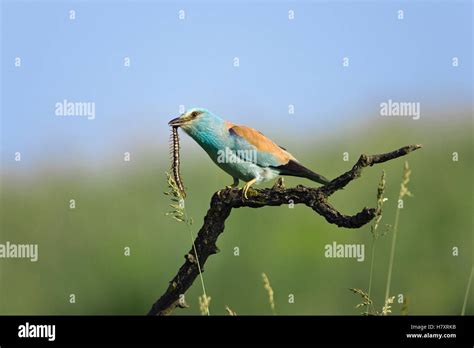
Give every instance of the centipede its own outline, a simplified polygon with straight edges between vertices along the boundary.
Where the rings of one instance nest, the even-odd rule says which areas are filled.
[[[180,145],[179,140],[178,127],[172,127],[172,130],[170,142],[171,164],[171,171],[173,175],[174,181],[175,181],[182,196],[186,198],[186,193],[180,171]]]

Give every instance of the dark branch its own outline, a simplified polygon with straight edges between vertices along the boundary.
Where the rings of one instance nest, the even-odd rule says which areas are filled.
[[[276,185],[270,189],[250,189],[248,193],[248,199],[244,200],[240,189],[225,189],[217,192],[212,196],[210,207],[204,219],[204,223],[200,230],[194,243],[199,259],[202,272],[203,267],[209,256],[218,252],[216,244],[218,236],[224,231],[225,221],[230,214],[232,209],[244,207],[258,208],[266,206],[278,206],[291,203],[296,204],[304,204],[322,216],[330,223],[347,228],[359,228],[372,220],[377,212],[374,208],[364,208],[358,213],[352,216],[344,215],[336,209],[328,202],[328,198],[335,192],[345,187],[349,182],[360,177],[363,168],[388,161],[408,154],[413,151],[419,149],[422,145],[409,145],[388,153],[368,156],[362,154],[352,169],[339,176],[326,185],[319,188],[311,188],[300,185],[294,188],[286,188]],[[166,315],[171,313],[175,307],[184,307],[185,303],[180,301],[180,296],[186,292],[199,274],[198,267],[193,247],[185,256],[186,261],[181,267],[164,294],[154,303],[148,314],[153,315]]]

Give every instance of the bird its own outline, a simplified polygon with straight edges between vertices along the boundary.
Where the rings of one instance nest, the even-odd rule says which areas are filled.
[[[316,173],[302,165],[293,155],[284,148],[278,145],[260,132],[248,126],[238,125],[225,120],[205,108],[192,108],[168,122],[169,126],[181,128],[184,132],[196,141],[216,164],[233,178],[233,183],[227,187],[237,188],[241,179],[245,183],[241,190],[244,198],[248,200],[247,193],[251,185],[273,180],[280,176],[291,176],[305,178],[324,185],[331,181],[321,175]]]

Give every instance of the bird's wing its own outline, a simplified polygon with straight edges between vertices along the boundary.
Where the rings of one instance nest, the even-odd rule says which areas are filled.
[[[255,151],[256,156],[250,156],[251,161],[262,167],[277,166],[286,164],[291,160],[295,160],[293,156],[284,149],[276,144],[271,140],[255,129],[245,126],[234,125],[230,123],[228,123],[229,134],[233,140],[233,146],[232,150],[236,152],[237,156],[242,157],[237,151],[240,150]]]

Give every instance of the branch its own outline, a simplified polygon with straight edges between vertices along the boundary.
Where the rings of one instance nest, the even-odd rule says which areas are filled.
[[[248,199],[243,200],[241,188],[227,188],[214,193],[211,199],[210,207],[204,219],[204,223],[200,230],[194,243],[199,257],[201,271],[209,256],[219,251],[216,245],[217,239],[224,230],[225,226],[225,221],[231,212],[232,208],[239,208],[243,207],[258,208],[266,206],[278,206],[291,203],[298,204],[304,204],[326,219],[330,223],[347,228],[359,228],[372,220],[376,214],[376,208],[364,208],[358,213],[352,216],[345,215],[337,210],[328,202],[328,198],[337,191],[342,189],[353,180],[361,176],[362,170],[366,167],[385,162],[408,154],[420,148],[422,145],[409,145],[388,153],[368,156],[362,154],[352,169],[339,176],[326,185],[319,188],[311,188],[300,185],[294,188],[284,188],[281,184],[269,189],[249,189],[248,194]],[[199,270],[193,247],[185,256],[186,261],[181,267],[164,294],[154,303],[147,315],[166,315],[171,314],[175,307],[186,307],[184,301],[180,301],[180,296],[186,292],[199,274]]]

